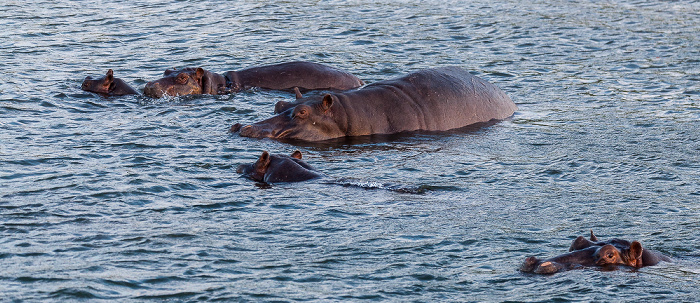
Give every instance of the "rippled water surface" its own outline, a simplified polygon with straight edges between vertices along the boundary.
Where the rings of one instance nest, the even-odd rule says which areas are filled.
[[[0,285],[5,301],[81,300],[270,301],[695,301],[700,295],[700,77],[700,4],[696,1],[299,1],[9,1],[0,6],[0,235]],[[313,61],[349,70],[370,84],[423,68],[458,65],[501,87],[520,107],[512,118],[490,126],[444,133],[421,133],[320,144],[299,145],[239,137],[226,131],[233,123],[250,123],[271,116],[274,102],[293,99],[291,93],[255,90],[229,96],[197,96],[156,100],[136,96],[105,98],[79,90],[84,76],[101,76],[109,69],[139,90],[169,67],[199,66],[218,72],[295,60]],[[564,253],[573,239],[593,229],[601,238],[619,237],[634,240],[673,257],[674,262],[635,270],[574,270],[550,276],[525,275],[516,270],[527,255],[546,257]],[[299,148],[309,163],[332,178],[345,180],[339,184],[308,182],[262,186],[235,174],[236,166],[253,161],[264,151],[289,153]],[[419,193],[384,189],[381,183],[420,189]]]

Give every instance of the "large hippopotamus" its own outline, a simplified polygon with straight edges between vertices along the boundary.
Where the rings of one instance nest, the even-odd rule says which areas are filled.
[[[237,124],[232,127],[232,131],[240,130],[240,135],[246,137],[284,139],[293,139],[307,141],[319,141],[348,136],[358,136],[378,134],[390,134],[409,131],[443,131],[458,128],[477,123],[509,118],[517,108],[513,102],[502,90],[459,67],[444,67],[440,68],[421,70],[396,79],[381,81],[368,85],[360,89],[318,97],[303,98],[276,108],[284,111],[266,120],[245,126]]]
[[[625,265],[638,268],[646,266],[651,266],[656,265],[662,261],[669,262],[673,261],[668,257],[656,251],[643,248],[641,244],[637,241],[630,242],[626,240],[614,238],[607,241],[599,241],[592,231],[590,233],[590,240],[582,236],[577,237],[570,246],[569,251],[574,251],[597,246],[612,245],[620,249],[624,252],[628,252],[630,254],[623,257]],[[641,250],[641,254],[637,253]]]
[[[277,154],[270,154],[265,150],[254,164],[240,165],[236,171],[255,181],[268,183],[285,182],[295,182],[304,181],[321,177],[322,175],[309,165],[303,161],[301,152],[297,150],[289,156]]]
[[[623,265],[637,268],[655,265],[662,261],[670,262],[671,259],[655,251],[644,249],[639,241],[630,241],[619,239],[612,239],[608,241],[598,241],[591,231],[591,239],[588,240],[581,236],[576,239],[570,247],[569,252],[549,259],[541,260],[535,257],[528,257],[519,269],[524,272],[531,272],[541,274],[550,274],[569,269],[596,266],[608,266]]]
[[[210,94],[215,95],[228,94],[255,87],[266,89],[283,90],[290,90],[296,88],[303,90],[317,90],[321,89],[336,90],[347,90],[359,87],[365,83],[355,76],[345,71],[329,66],[308,62],[289,62],[273,65],[256,67],[235,71],[230,71],[221,75],[207,71],[202,68],[186,68],[179,70],[165,70],[163,78],[147,83],[144,89],[144,94],[149,97],[159,98],[165,95],[174,96],[179,96],[195,94]]]
[[[81,89],[85,91],[97,93],[106,96],[116,96],[140,94],[122,80],[114,77],[112,69],[109,69],[104,77],[102,77],[95,79],[89,76],[86,77],[81,86]]]

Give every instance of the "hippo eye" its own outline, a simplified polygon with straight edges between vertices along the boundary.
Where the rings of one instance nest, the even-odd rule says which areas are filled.
[[[612,253],[608,253],[607,256],[610,260],[611,259],[614,257],[614,254]]]
[[[308,110],[303,108],[301,109],[299,109],[294,115],[295,118],[304,119],[306,119],[308,116]]]
[[[188,76],[184,73],[179,73],[176,79],[177,82],[181,84],[185,84],[187,81]]]

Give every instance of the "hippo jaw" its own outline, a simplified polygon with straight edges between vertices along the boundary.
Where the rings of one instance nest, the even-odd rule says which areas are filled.
[[[202,83],[202,77],[205,72],[202,68],[186,68],[180,71],[174,70],[166,70],[164,73],[164,77],[158,80],[148,82],[144,88],[144,94],[149,97],[154,98],[160,98],[164,96],[179,96],[197,94],[203,94]]]

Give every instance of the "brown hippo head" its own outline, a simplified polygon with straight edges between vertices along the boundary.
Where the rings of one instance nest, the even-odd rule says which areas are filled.
[[[144,89],[144,94],[149,97],[154,98],[160,98],[164,96],[179,96],[197,94],[217,94],[220,88],[225,85],[225,79],[220,75],[214,74],[202,68],[186,68],[179,70],[166,70],[163,75],[164,77],[158,80],[152,81],[147,83]]]
[[[334,96],[327,94],[319,101],[310,101],[299,104],[295,104],[277,115],[265,120],[249,125],[244,126],[240,128],[240,135],[244,137],[284,139],[292,139],[308,141],[321,141],[345,136],[345,131],[340,128],[345,123],[335,120],[342,120],[342,116],[334,111]]]
[[[595,252],[596,264],[600,266],[621,264],[633,267],[642,267],[642,257],[643,249],[640,242],[634,240],[628,248],[619,249],[610,244],[603,245]]]
[[[271,155],[265,150],[255,163],[251,164],[245,164],[238,167],[237,172],[255,181],[268,183],[273,182],[297,182],[317,178],[322,176],[309,165],[301,160],[302,156],[301,152],[297,150],[289,156],[283,155]]]
[[[96,93],[103,95],[123,95],[138,94],[135,90],[119,78],[115,78],[113,74],[113,70],[109,69],[105,76],[95,79],[89,76],[85,78],[80,88],[85,91]]]

